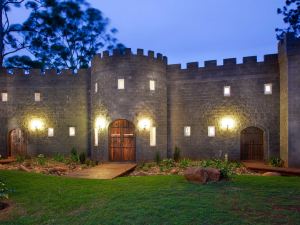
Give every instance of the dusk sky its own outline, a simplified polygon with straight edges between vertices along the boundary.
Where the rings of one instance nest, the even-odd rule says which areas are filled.
[[[204,60],[217,59],[219,65],[223,58],[237,57],[240,63],[243,56],[257,55],[259,60],[263,59],[263,54],[277,53],[277,44],[275,28],[283,26],[281,15],[277,15],[277,8],[283,6],[285,0],[190,0],[89,0],[92,6],[101,10],[105,15],[111,19],[111,25],[119,30],[117,37],[122,43],[136,51],[136,48],[142,48],[146,50],[153,50],[168,56],[169,63],[183,63],[197,61],[202,65]],[[19,15],[14,18],[18,21],[26,17],[24,12],[19,12],[13,15]]]

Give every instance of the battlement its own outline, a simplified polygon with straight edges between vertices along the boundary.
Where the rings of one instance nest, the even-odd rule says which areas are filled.
[[[204,61],[204,66],[199,66],[199,62],[191,62],[186,64],[186,69],[183,69],[181,64],[171,64],[167,66],[168,71],[172,72],[176,72],[182,71],[187,72],[191,71],[192,72],[204,70],[224,70],[233,69],[241,67],[260,67],[264,65],[268,65],[273,66],[277,64],[278,64],[278,54],[267,54],[269,55],[264,55],[264,60],[258,63],[257,56],[251,56],[243,57],[243,59],[242,63],[237,63],[237,59],[235,58],[231,58],[223,59],[223,65],[219,65],[217,64],[217,60],[214,60]]]
[[[116,49],[115,48],[112,52],[108,51],[104,51],[100,54],[97,54],[94,58],[92,62],[92,66],[93,65],[95,61],[99,60],[101,61],[102,60],[126,57],[137,57],[144,58],[142,59],[148,58],[152,60],[155,60],[159,62],[163,62],[163,63],[167,64],[167,57],[162,55],[161,53],[154,53],[156,52],[149,50],[146,55],[144,52],[144,49],[137,49],[136,53],[133,53],[131,49],[132,48],[125,48],[124,50]]]

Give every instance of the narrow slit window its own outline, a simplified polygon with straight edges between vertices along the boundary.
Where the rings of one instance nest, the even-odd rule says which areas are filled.
[[[34,94],[35,103],[36,102],[40,102],[41,100],[41,94],[37,92]]]
[[[265,84],[264,87],[264,94],[267,95],[271,95],[272,93],[272,84]]]
[[[98,83],[96,81],[95,86],[95,93],[99,92],[98,91]]]
[[[125,80],[123,79],[118,79],[118,89],[123,90],[121,89],[125,89]]]
[[[224,89],[224,95],[225,97],[229,97],[231,94],[231,87],[229,86],[225,86]]]
[[[185,126],[184,129],[184,136],[187,137],[191,136],[191,127],[189,126]]]
[[[150,130],[150,146],[156,146],[156,127],[151,127]]]
[[[99,140],[98,136],[99,138],[98,133],[98,128],[95,128],[95,138],[94,142],[95,140],[94,145],[95,146],[97,147],[99,144]]]
[[[1,93],[1,98],[2,102],[7,102],[8,100],[8,94],[6,93]]]
[[[54,135],[54,128],[48,128],[48,137],[53,137]]]
[[[69,127],[69,136],[72,136],[70,137],[75,136],[76,132],[76,131],[75,127]]]
[[[215,126],[208,126],[208,137],[215,137]]]
[[[149,83],[150,89],[151,91],[155,91],[155,81],[154,80],[150,80]]]

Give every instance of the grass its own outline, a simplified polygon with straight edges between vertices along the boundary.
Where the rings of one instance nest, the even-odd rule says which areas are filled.
[[[127,177],[106,181],[65,178],[15,171],[0,171],[0,177],[7,182],[8,186],[14,190],[10,197],[14,204],[11,215],[3,221],[0,224],[53,224],[57,225],[64,224],[80,225],[85,224],[229,224],[300,224],[300,177],[294,177],[234,176],[231,181],[205,185],[197,185],[186,182],[182,176]]]

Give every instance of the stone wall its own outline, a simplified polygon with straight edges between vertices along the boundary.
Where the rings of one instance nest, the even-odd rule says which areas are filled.
[[[92,156],[99,160],[108,161],[108,128],[109,124],[117,119],[125,119],[131,121],[135,125],[136,135],[136,161],[153,161],[157,151],[163,158],[167,157],[167,86],[166,69],[167,59],[160,54],[154,55],[154,52],[150,51],[145,56],[142,49],[138,49],[136,54],[133,54],[130,49],[126,49],[126,51],[123,55],[116,51],[110,57],[108,52],[104,52],[102,56],[98,55],[93,61],[92,68],[91,85],[92,89],[91,96],[92,114],[90,120],[94,122],[98,116],[104,117],[107,121],[105,129],[101,130],[99,136],[99,146],[94,146],[94,134],[92,140]],[[146,118],[152,121],[152,127],[156,127],[156,146],[150,146],[150,137],[149,130],[140,129],[138,125],[140,120]],[[125,90],[117,90],[118,79],[125,79]],[[155,91],[150,91],[149,84],[150,79],[155,81]],[[98,91],[96,94],[94,88],[96,83],[98,83]]]
[[[271,156],[279,156],[279,69],[277,55],[266,55],[263,62],[257,62],[256,57],[245,57],[242,64],[236,64],[236,59],[225,59],[223,66],[217,66],[215,61],[209,61],[205,62],[205,67],[199,68],[198,63],[189,63],[186,69],[181,69],[180,65],[169,65],[167,69],[167,75],[169,79],[169,93],[168,97],[169,117],[169,154],[171,155],[175,146],[180,147],[184,157],[197,158],[216,158],[223,157],[227,153],[230,159],[240,159],[240,132],[244,129],[250,126],[255,126],[260,128],[264,131],[265,141],[265,149],[264,158],[267,159]],[[220,124],[220,120],[224,117],[231,117],[237,124],[233,130],[222,130]],[[264,84],[272,83],[273,91],[272,95],[264,95]],[[216,132],[216,137],[208,137],[208,126],[215,126]],[[224,86],[231,86],[231,97],[224,97],[223,90]],[[191,137],[185,137],[184,135],[184,126],[191,126]]]
[[[12,74],[7,74],[6,71],[2,71],[0,77],[0,92],[8,92],[8,102],[0,102],[0,117],[1,125],[0,129],[1,143],[1,154],[6,156],[9,131],[16,128],[21,128],[24,132],[27,138],[27,150],[28,154],[40,154],[51,155],[58,153],[69,154],[74,146],[78,151],[87,151],[88,147],[88,96],[87,87],[90,74],[90,70],[81,70],[77,74],[73,74],[69,71],[64,71],[58,75],[55,70],[46,71],[44,75],[38,70],[31,70],[28,74],[24,74],[24,70],[14,70]],[[31,119],[40,119],[44,125],[44,129],[40,131],[31,131],[29,128]],[[69,129],[70,125],[76,127],[76,137],[69,137]],[[34,96],[35,91],[41,93],[41,102],[35,102]],[[54,128],[54,137],[48,137],[48,127]]]

